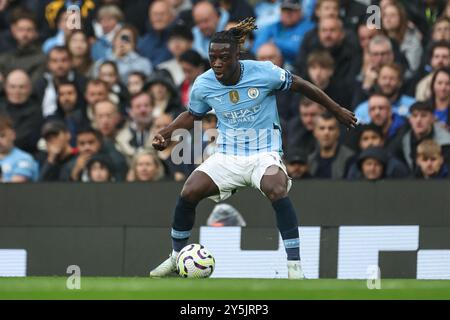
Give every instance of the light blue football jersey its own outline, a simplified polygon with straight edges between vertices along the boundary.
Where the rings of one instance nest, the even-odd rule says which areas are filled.
[[[277,152],[282,153],[282,145],[281,128],[276,103],[275,90],[289,90],[292,83],[292,74],[288,71],[278,67],[269,61],[263,62],[248,60],[242,60],[241,65],[241,77],[237,84],[228,86],[222,84],[216,79],[212,69],[208,70],[196,79],[191,92],[189,110],[193,115],[202,116],[211,110],[214,110],[218,119],[218,129],[217,152],[232,155],[242,155],[247,156],[265,152]]]

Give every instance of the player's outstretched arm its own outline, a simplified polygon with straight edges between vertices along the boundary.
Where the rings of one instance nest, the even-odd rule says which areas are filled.
[[[291,88],[292,91],[299,92],[303,94],[310,99],[322,105],[337,118],[337,120],[343,124],[348,128],[355,128],[357,121],[355,114],[347,109],[342,107],[333,100],[324,92],[319,88],[310,82],[307,81],[298,76],[293,75],[293,82]]]
[[[194,116],[191,112],[185,111],[178,116],[174,121],[165,128],[158,132],[153,139],[152,144],[155,149],[160,150],[164,150],[168,145],[170,141],[173,132],[178,129],[185,129],[190,130],[193,126],[195,120],[200,120],[201,118]]]

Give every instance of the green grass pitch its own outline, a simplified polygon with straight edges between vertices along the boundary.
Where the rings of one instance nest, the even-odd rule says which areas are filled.
[[[250,299],[273,300],[314,299],[450,299],[450,281],[398,280],[381,280],[381,290],[368,290],[366,281],[356,280],[310,280],[250,279],[189,279],[175,278],[161,279],[139,278],[107,278],[81,277],[81,290],[67,290],[66,285],[66,278],[58,277],[29,277],[25,278],[0,278],[0,299],[148,299],[171,300],[232,300]]]

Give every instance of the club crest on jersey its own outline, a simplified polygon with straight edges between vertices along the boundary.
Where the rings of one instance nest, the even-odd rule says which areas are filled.
[[[233,90],[229,92],[229,96],[232,103],[236,104],[240,99],[239,94],[237,90]]]
[[[248,93],[249,98],[254,99],[256,99],[259,95],[259,90],[256,88],[249,88],[247,93]]]

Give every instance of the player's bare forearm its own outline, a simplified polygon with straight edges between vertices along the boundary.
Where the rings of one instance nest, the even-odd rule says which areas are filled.
[[[195,116],[191,113],[187,111],[184,111],[186,112],[181,113],[174,121],[165,128],[160,131],[159,133],[164,139],[169,140],[170,140],[172,134],[175,130],[180,129],[185,129],[189,130],[193,127],[194,123],[195,120],[199,120],[201,119]]]
[[[348,127],[351,128],[355,127],[357,120],[354,114],[350,111],[342,107],[333,100],[324,92],[319,88],[310,82],[305,80],[298,76],[293,75],[293,82],[290,90],[301,93],[310,99],[323,106],[330,112],[342,123]]]

